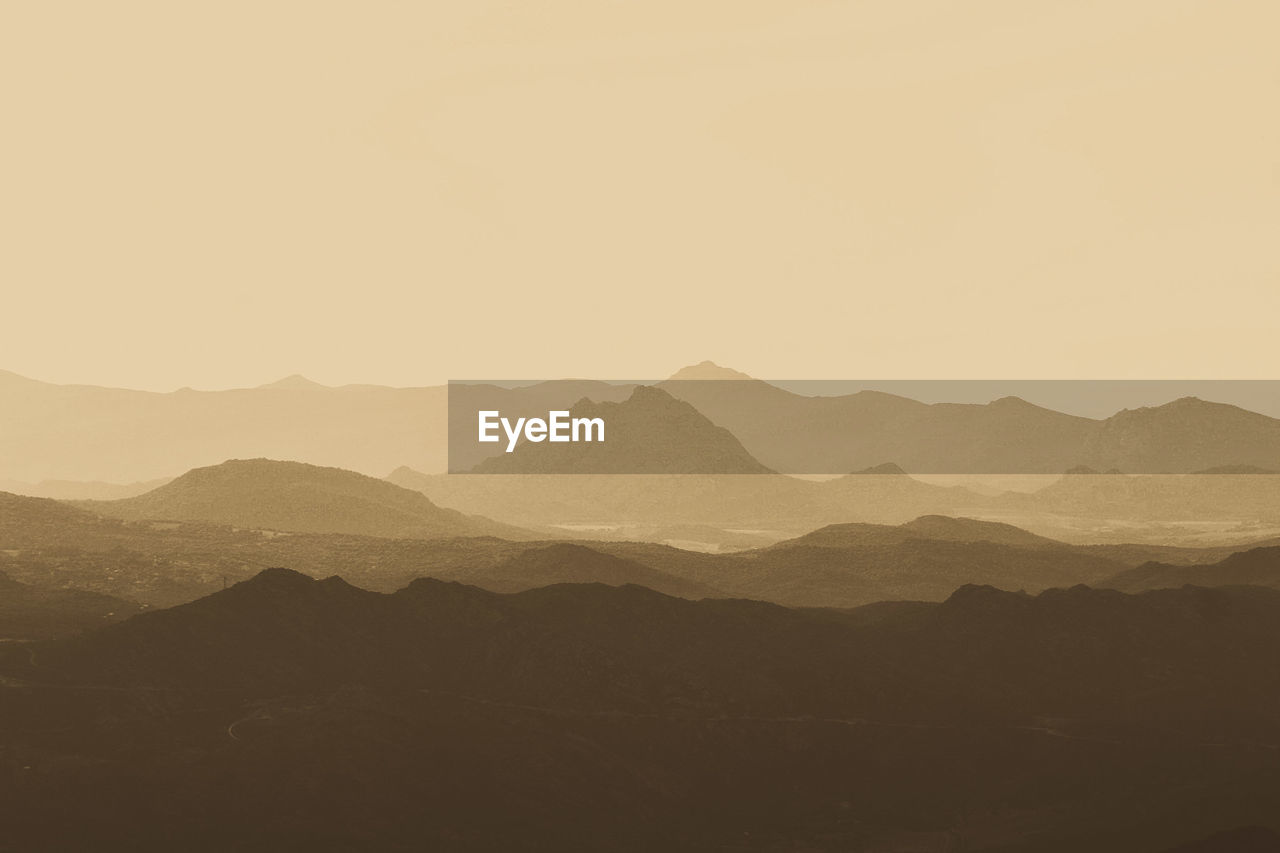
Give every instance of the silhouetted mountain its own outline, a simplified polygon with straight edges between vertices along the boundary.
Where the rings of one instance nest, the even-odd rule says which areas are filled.
[[[0,571],[0,640],[43,639],[70,634],[122,620],[139,612],[141,608],[137,604],[111,596],[81,590],[40,587],[19,583]]]
[[[355,472],[291,462],[257,459],[230,461],[206,468],[196,469],[147,494],[125,500],[85,504],[98,512],[120,518],[211,522],[269,530],[418,538],[490,535],[531,539],[531,534],[511,526],[437,506],[421,494]]]
[[[0,490],[26,496],[48,498],[63,501],[92,500],[114,500],[137,496],[143,494],[169,482],[169,477],[149,481],[120,484],[94,481],[90,482],[59,480],[45,480],[35,484],[12,481],[0,482]]]
[[[1148,562],[1119,573],[1103,581],[1101,585],[1126,592],[1140,592],[1153,589],[1175,588],[1190,584],[1205,587],[1236,586],[1245,585],[1280,589],[1280,545],[1255,548],[1229,555],[1220,561],[1209,565],[1174,565],[1158,562]]]
[[[754,456],[773,469],[789,473],[832,473],[863,470],[892,460],[909,473],[945,472],[1026,473],[1062,471],[1074,463],[1095,421],[1048,410],[1011,397],[983,405],[942,403],[929,404],[873,390],[838,396],[803,396],[760,381],[668,381],[659,386],[733,432]]]
[[[1084,457],[1096,468],[1113,468],[1134,473],[1181,473],[1227,466],[1269,467],[1280,457],[1280,420],[1229,405],[1185,397],[1161,406],[1124,410],[1102,422],[1087,442]]]
[[[476,473],[497,474],[767,474],[771,471],[753,459],[729,431],[712,423],[694,408],[653,386],[637,386],[626,401],[597,403],[584,399],[570,409],[572,418],[602,418],[606,426],[604,441],[569,443],[520,443],[513,452],[491,457],[475,467]]]
[[[963,587],[939,605],[897,604],[850,612],[799,611],[747,601],[684,601],[632,586],[560,585],[507,596],[426,579],[386,596],[277,569],[188,605],[140,616],[81,637],[0,652],[7,701],[0,704],[0,793],[9,808],[4,839],[22,849],[219,849],[270,850],[304,841],[317,849],[586,850],[833,850],[986,849],[1015,844],[1027,851],[1161,849],[1233,827],[1274,825],[1280,799],[1271,747],[1280,736],[1271,706],[1280,676],[1280,592],[1245,588],[1167,590],[1137,596],[1078,588],[1029,596],[982,587]],[[60,798],[78,792],[73,811]]]

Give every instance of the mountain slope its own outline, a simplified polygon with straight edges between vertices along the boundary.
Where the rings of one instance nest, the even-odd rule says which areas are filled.
[[[355,472],[291,462],[257,459],[230,461],[206,468],[196,469],[147,494],[124,500],[83,504],[103,514],[119,518],[214,522],[242,527],[301,532],[340,533],[399,538],[427,538],[488,535],[530,539],[531,534],[511,526],[439,507],[422,495]]]

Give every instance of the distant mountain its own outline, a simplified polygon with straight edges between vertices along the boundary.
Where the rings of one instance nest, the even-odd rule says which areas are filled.
[[[1081,457],[1095,468],[1119,470],[1132,473],[1184,473],[1209,469],[1237,468],[1274,470],[1280,462],[1280,420],[1234,406],[1185,397],[1161,406],[1124,410],[1101,422],[1088,438]]]
[[[1175,565],[1153,561],[1125,570],[1103,581],[1100,585],[1126,592],[1141,592],[1154,589],[1182,587],[1187,584],[1208,587],[1233,586],[1245,585],[1280,589],[1280,545],[1271,545],[1234,553],[1215,563],[1204,565]]]
[[[1231,520],[1235,521],[1280,523],[1280,475],[1245,473],[1143,475],[1103,474],[1085,475],[1069,474],[1033,493],[1008,493],[992,499],[988,506],[1032,513],[1068,515],[1088,518],[1175,521]]]
[[[504,453],[485,460],[473,469],[478,474],[769,474],[770,470],[755,460],[729,431],[714,424],[693,407],[652,386],[636,386],[625,401],[598,403],[584,399],[570,409],[572,418],[602,418],[606,426],[605,441],[585,443],[520,443],[512,453]]]
[[[870,545],[899,544],[914,539],[960,542],[981,542],[1033,548],[1064,547],[1064,543],[1034,534],[1012,525],[968,518],[958,518],[939,515],[926,515],[900,525],[882,525],[859,523],[829,525],[805,535],[779,543],[773,548],[782,548],[808,546],[814,547],[843,548]]]
[[[752,455],[771,468],[788,473],[828,474],[864,470],[893,462],[910,473],[1055,473],[1069,470],[1117,470],[1132,473],[1184,473],[1215,468],[1275,469],[1280,458],[1280,420],[1229,405],[1184,398],[1162,406],[1122,411],[1103,420],[1072,416],[1007,396],[986,404],[925,403],[875,390],[832,396],[805,396],[759,381],[689,381],[677,376],[659,386],[734,433]]]
[[[65,636],[125,619],[140,612],[142,608],[135,603],[111,596],[81,590],[33,586],[15,581],[0,571],[0,640],[34,640]]]
[[[668,379],[677,381],[684,380],[750,380],[752,377],[740,371],[720,366],[709,360],[705,360],[697,364],[683,367]]]
[[[127,483],[171,477],[189,469],[215,464],[229,458],[279,458],[344,468],[379,476],[403,464],[430,471],[446,470],[446,387],[402,388],[360,385],[326,388],[297,375],[257,388],[211,391],[183,390],[159,393],[78,385],[54,385],[0,372],[0,480],[36,483],[46,480]]]
[[[145,495],[117,501],[83,503],[103,515],[132,520],[205,521],[250,528],[317,533],[342,533],[384,537],[427,538],[466,536],[503,536],[509,538],[532,538],[532,534],[509,525],[439,507],[419,493],[403,489],[388,482],[348,471],[293,462],[256,459],[228,461],[211,467],[196,469]]]

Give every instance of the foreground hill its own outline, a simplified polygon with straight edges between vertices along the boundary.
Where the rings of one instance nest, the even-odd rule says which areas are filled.
[[[1160,850],[1245,826],[1275,827],[1280,808],[1274,690],[1280,679],[1280,592],[1247,588],[1166,590],[1134,596],[1079,587],[1031,596],[969,585],[936,605],[878,606],[873,613],[788,609],[749,601],[682,601],[633,586],[563,585],[507,595],[424,579],[386,596],[276,568],[194,603],[140,616],[85,636],[1,653],[0,793],[11,807],[5,839],[21,849],[216,849],[273,850],[287,842],[327,849],[548,850],[942,850],[1103,851]],[[69,813],[59,799],[74,792],[80,805]]]
[[[445,470],[446,387],[396,388],[368,385],[326,387],[298,377],[256,388],[210,391],[183,389],[168,394],[80,385],[54,385],[0,371],[0,479],[37,483],[43,480],[130,482],[151,480],[231,458],[282,458],[382,475],[405,463],[431,471]]]
[[[258,459],[230,461],[206,468],[196,469],[147,494],[124,500],[84,504],[100,513],[121,519],[142,520],[205,521],[250,528],[317,533],[342,533],[389,537],[420,538],[491,535],[512,538],[531,538],[531,534],[511,526],[437,506],[422,495],[355,472],[291,462]]]

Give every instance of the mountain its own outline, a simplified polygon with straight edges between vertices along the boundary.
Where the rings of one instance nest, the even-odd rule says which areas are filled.
[[[44,480],[35,484],[12,481],[0,481],[0,490],[21,495],[46,498],[63,501],[90,500],[113,500],[137,496],[143,494],[169,482],[169,478],[160,478],[155,480],[123,484],[94,481],[90,482],[59,480]]]
[[[464,570],[450,573],[447,579],[475,585],[495,592],[514,592],[561,583],[598,583],[613,586],[638,585],[672,596],[691,599],[724,596],[719,591],[710,586],[686,580],[631,560],[578,544],[560,542],[525,548],[489,566],[471,564]]]
[[[31,586],[15,581],[0,571],[0,640],[26,640],[43,639],[72,634],[124,619],[140,612],[142,608],[134,603],[111,596],[80,590]]]
[[[1174,588],[1190,585],[1210,587],[1247,585],[1280,589],[1280,544],[1264,547],[1259,547],[1231,554],[1218,562],[1207,565],[1174,565],[1153,561],[1125,570],[1103,581],[1100,585],[1126,592],[1140,592],[1153,589]]]
[[[211,391],[183,390],[161,393],[77,385],[55,385],[6,374],[0,376],[0,480],[36,483],[46,480],[119,483],[155,480],[232,458],[280,458],[349,469],[379,476],[403,464],[438,472],[446,469],[446,387],[396,388],[368,385],[324,387],[296,375],[258,388]]]
[[[1012,525],[975,519],[950,517],[939,515],[927,515],[899,525],[885,525],[858,523],[828,525],[805,535],[778,543],[774,548],[809,547],[843,548],[873,545],[899,544],[914,539],[959,542],[988,542],[997,544],[1035,548],[1064,547],[1064,543],[1034,534]]]
[[[420,494],[354,472],[293,462],[258,459],[229,461],[211,467],[195,469],[149,493],[131,499],[83,504],[104,515],[132,520],[204,521],[249,528],[316,533],[340,533],[387,537],[428,538],[464,536],[504,536],[510,538],[531,538],[532,534],[509,525],[439,507]]]
[[[673,381],[690,380],[750,380],[752,377],[740,371],[720,366],[709,360],[705,360],[697,364],[685,366],[668,378]]]
[[[933,605],[883,605],[859,611],[795,610],[749,601],[683,601],[634,586],[560,585],[506,595],[424,578],[388,595],[276,568],[188,605],[141,615],[83,636],[1,650],[0,795],[9,807],[4,841],[18,849],[288,849],[435,849],[449,851],[947,850],[1120,851],[1168,849],[1243,826],[1275,829],[1280,807],[1274,752],[1280,733],[1272,708],[1280,671],[1280,592],[1248,588],[1165,590],[1137,595],[1078,587],[1028,595],[969,585]]]
[[[1162,406],[1125,410],[1101,420],[1065,414],[1010,396],[984,404],[926,403],[874,390],[831,396],[806,396],[760,381],[689,381],[675,376],[659,386],[734,433],[752,455],[771,468],[788,473],[834,474],[871,468],[893,462],[909,473],[1045,474],[1075,469],[1119,470],[1131,473],[1185,473],[1210,469],[1274,469],[1280,456],[1280,420],[1233,406],[1187,397]]]
[[[511,386],[488,383],[451,383],[448,387],[448,430],[451,437],[448,448],[448,472],[469,472],[486,459],[505,456],[506,442],[484,443],[469,439],[477,435],[477,418],[480,411],[497,411],[514,423],[519,418],[547,418],[548,412],[567,410],[577,402],[588,399],[598,403],[623,401],[630,397],[637,386],[633,383],[610,383],[598,381],[569,379]]]
[[[1274,469],[1280,457],[1280,420],[1230,405],[1206,401],[1193,397],[1184,397],[1161,406],[1124,410],[1101,422],[1087,440],[1082,457],[1093,467],[1135,473],[1178,473],[1245,466],[1253,468]]]
[[[55,500],[0,492],[0,552],[29,547],[40,547],[55,544],[70,545],[77,544],[82,537],[106,534],[118,527],[117,523],[105,521],[92,513]]]
[[[604,441],[556,444],[521,442],[514,451],[486,459],[472,470],[479,474],[767,474],[771,471],[755,460],[729,431],[714,424],[693,407],[652,386],[636,386],[625,401],[597,403],[583,398],[570,410],[572,418],[601,418],[605,424]]]

